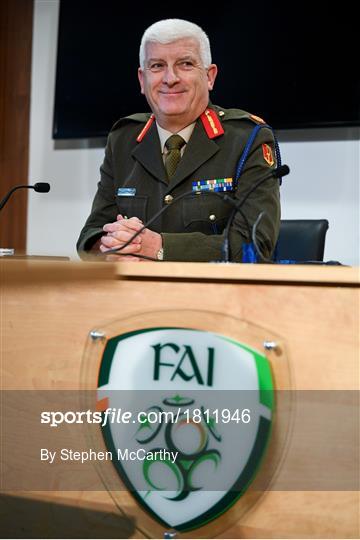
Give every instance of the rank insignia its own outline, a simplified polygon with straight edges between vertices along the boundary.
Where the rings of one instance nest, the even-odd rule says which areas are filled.
[[[224,134],[224,130],[218,117],[215,111],[209,108],[208,107],[200,117],[201,121],[208,136],[211,139],[218,137]]]
[[[233,178],[224,178],[220,179],[201,180],[192,182],[192,191],[200,193],[200,192],[213,191],[218,192],[222,192],[233,191]]]
[[[271,147],[267,144],[262,144],[262,148],[264,160],[267,162],[269,166],[272,166],[274,163],[274,159]]]

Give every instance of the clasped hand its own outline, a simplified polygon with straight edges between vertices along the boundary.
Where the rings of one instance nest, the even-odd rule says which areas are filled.
[[[130,244],[117,254],[111,254],[106,256],[106,260],[112,261],[127,260],[137,260],[135,261],[145,260],[136,255],[141,255],[156,259],[158,251],[162,246],[162,238],[160,234],[145,228],[137,237],[132,240]],[[142,221],[136,217],[125,219],[122,215],[118,215],[116,222],[105,224],[103,229],[106,235],[101,238],[100,251],[105,254],[108,250],[120,247],[130,240],[133,235],[143,227]]]

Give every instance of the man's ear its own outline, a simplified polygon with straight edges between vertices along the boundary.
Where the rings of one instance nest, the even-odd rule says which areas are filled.
[[[141,94],[144,94],[144,73],[143,71],[139,66],[138,71],[138,77],[140,85],[141,90]]]
[[[213,89],[215,81],[218,71],[217,65],[211,63],[207,70],[208,85],[208,89],[211,90]]]

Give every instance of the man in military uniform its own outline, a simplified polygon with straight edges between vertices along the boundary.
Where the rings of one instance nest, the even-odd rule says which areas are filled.
[[[109,258],[140,260],[144,258],[173,261],[204,261],[221,260],[225,226],[234,208],[220,197],[213,194],[212,189],[240,201],[266,173],[276,167],[273,132],[267,127],[259,130],[250,148],[240,176],[236,178],[237,165],[255,126],[265,124],[261,119],[239,109],[223,109],[209,103],[209,91],[213,88],[217,73],[217,66],[211,62],[209,39],[200,27],[187,21],[172,19],[157,22],[146,30],[141,43],[138,75],[141,89],[153,114],[136,114],[119,120],[113,127],[109,135],[100,180],[91,213],[81,233],[77,245],[79,252],[105,253],[128,242],[136,231],[162,208],[167,207],[157,220],[144,230],[116,255],[108,255]],[[229,235],[231,260],[241,261],[243,245],[251,240],[251,228],[261,212],[265,213],[257,228],[257,242],[264,256],[271,256],[278,235],[280,216],[278,180],[269,179],[252,192],[232,221]]]

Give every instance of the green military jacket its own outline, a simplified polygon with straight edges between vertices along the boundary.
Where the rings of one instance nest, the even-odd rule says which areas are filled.
[[[190,194],[177,202],[170,202],[174,198],[192,190],[194,181],[233,178],[234,188],[230,195],[240,201],[259,179],[277,165],[269,157],[267,152],[271,148],[270,155],[275,156],[273,133],[267,128],[260,129],[250,152],[237,186],[235,186],[235,173],[238,162],[254,126],[263,121],[239,109],[224,109],[211,105],[221,123],[224,133],[211,139],[203,123],[199,118],[174,175],[169,184],[164,166],[156,124],[154,121],[138,143],[137,138],[150,118],[150,114],[137,114],[120,119],[113,127],[108,137],[104,161],[100,169],[101,177],[90,215],[81,232],[77,245],[79,253],[89,250],[102,233],[103,224],[116,221],[117,213],[129,217],[136,216],[145,223],[163,207],[167,206],[165,212],[151,225],[151,229],[162,234],[165,261],[207,261],[220,260],[222,256],[223,232],[233,207],[213,194],[206,192],[200,195]],[[241,261],[243,243],[251,240],[250,230],[261,211],[266,211],[257,229],[257,241],[264,255],[269,257],[273,250],[278,236],[280,217],[280,210],[278,180],[270,179],[265,182],[249,196],[240,213],[236,214],[230,232],[230,248],[231,260]],[[118,188],[129,188],[133,196],[123,196],[124,191]]]

